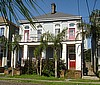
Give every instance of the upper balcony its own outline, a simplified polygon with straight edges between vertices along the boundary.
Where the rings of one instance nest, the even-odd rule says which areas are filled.
[[[39,42],[41,38],[41,34],[29,34],[31,35],[27,34],[29,35],[21,35],[22,37],[21,42]],[[66,34],[66,35],[67,36],[63,37],[63,41],[72,40],[72,41],[75,40],[80,40],[80,35],[75,35],[75,38],[73,39],[68,35],[70,34]],[[71,38],[71,39],[70,40],[70,38]]]

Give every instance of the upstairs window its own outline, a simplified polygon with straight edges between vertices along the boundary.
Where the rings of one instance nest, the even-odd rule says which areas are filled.
[[[69,26],[72,27],[75,25],[74,23],[70,23]]]
[[[55,35],[59,34],[60,32],[60,24],[56,24],[55,27]]]
[[[69,28],[69,39],[74,40],[75,38],[75,28]]]
[[[3,36],[4,34],[4,28],[2,28],[4,27],[0,28],[0,36]]]
[[[29,26],[25,26],[25,29],[29,29]]]
[[[38,40],[40,41],[42,33],[42,29],[38,29],[37,32]]]
[[[60,28],[56,29],[55,30],[55,35],[59,34],[60,32]]]

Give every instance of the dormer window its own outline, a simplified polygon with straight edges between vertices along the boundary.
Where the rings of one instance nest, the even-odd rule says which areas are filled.
[[[4,34],[4,27],[0,28],[0,36],[3,36]]]

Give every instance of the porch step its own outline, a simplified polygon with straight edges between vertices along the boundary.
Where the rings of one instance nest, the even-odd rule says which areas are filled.
[[[98,80],[100,79],[96,76],[83,76],[82,79],[87,79],[94,80]]]

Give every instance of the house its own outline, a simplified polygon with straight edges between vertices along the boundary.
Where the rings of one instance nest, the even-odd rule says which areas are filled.
[[[19,43],[20,47],[19,56],[21,59],[21,66],[24,66],[24,61],[28,59],[30,57],[32,57],[32,59],[36,58],[34,57],[34,53],[33,53],[35,48],[39,45],[40,45],[40,38],[42,34],[48,31],[51,33],[55,34],[54,35],[62,31],[63,29],[68,28],[65,38],[65,40],[61,42],[62,44],[62,48],[60,52],[59,53],[60,58],[63,60],[64,60],[65,64],[67,69],[75,70],[80,72],[79,74],[81,75],[82,66],[80,65],[82,65],[81,60],[81,45],[82,43],[81,30],[82,29],[78,28],[78,24],[79,24],[81,20],[81,16],[72,15],[68,14],[60,13],[61,12],[56,12],[56,6],[54,3],[51,5],[52,11],[51,9],[51,13],[46,14],[34,17],[37,19],[33,19],[34,25],[36,27],[34,27],[26,20],[20,20],[19,22],[20,24],[19,35],[23,36],[22,37],[21,41]],[[47,49],[46,50],[42,52],[42,58],[53,58],[53,48],[49,45]]]
[[[17,33],[18,33],[19,28],[18,30],[19,27],[15,25],[15,24],[8,20],[3,18],[4,17],[0,17],[0,63],[0,67],[5,67],[6,66],[11,67],[11,59],[12,61],[11,54],[11,48],[9,44],[8,46],[8,42],[12,42],[12,36]],[[4,39],[3,42],[1,39]]]

